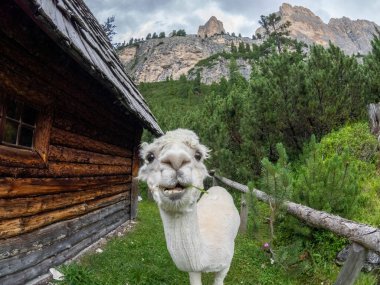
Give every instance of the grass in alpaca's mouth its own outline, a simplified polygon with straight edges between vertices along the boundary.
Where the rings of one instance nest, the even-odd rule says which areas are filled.
[[[169,197],[172,199],[177,199],[182,197],[182,196],[185,192],[185,190],[187,190],[191,188],[195,188],[201,192],[204,193],[208,194],[205,190],[196,186],[189,184],[191,185],[188,185],[184,186],[178,183],[172,188],[161,188],[162,191],[164,195]]]

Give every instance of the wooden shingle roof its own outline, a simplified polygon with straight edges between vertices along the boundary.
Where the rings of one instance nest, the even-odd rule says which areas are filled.
[[[126,73],[112,46],[102,28],[89,9],[82,0],[14,0],[32,19],[39,27],[43,30],[63,49],[90,74],[104,85],[114,96],[113,100],[123,106],[127,112],[131,113],[138,117],[139,119],[146,128],[156,135],[161,135],[162,131],[153,115],[147,106],[146,102],[137,89],[135,85]]]

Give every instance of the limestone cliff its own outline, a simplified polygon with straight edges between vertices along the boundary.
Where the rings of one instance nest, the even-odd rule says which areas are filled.
[[[247,38],[234,37],[224,33],[223,22],[218,21],[214,16],[204,25],[199,27],[198,35],[189,35],[185,37],[174,37],[159,39],[151,39],[125,48],[118,54],[126,67],[127,71],[136,82],[149,82],[162,81],[168,78],[178,79],[182,73],[192,79],[199,70],[203,82],[208,84],[219,80],[223,76],[228,78],[228,71],[229,61],[222,57],[214,59],[212,63],[206,66],[195,66],[199,61],[222,51],[230,51],[232,41],[237,47],[240,41],[251,46],[253,42],[260,45],[260,41]],[[320,18],[307,8],[283,4],[278,11],[283,21],[291,21],[290,36],[309,44],[319,44],[327,47],[330,41],[344,50],[348,54],[367,54],[371,49],[370,42],[375,32],[375,27],[380,28],[375,23],[364,20],[351,20],[345,17],[338,19],[331,19],[327,25]],[[248,79],[251,68],[249,61],[239,60],[238,65],[240,72]],[[263,30],[259,28],[256,32],[263,34]]]
[[[346,54],[367,54],[371,49],[370,43],[376,28],[380,27],[373,22],[365,20],[350,20],[349,18],[345,17],[338,19],[331,19],[328,24],[324,23],[321,19],[308,9],[300,6],[292,6],[288,4],[283,4],[277,13],[281,16],[282,21],[291,21],[290,32],[290,36],[308,44],[319,44],[328,47],[329,41],[341,48]],[[260,28],[255,32],[263,34],[263,29]]]
[[[226,51],[229,53],[232,41],[237,46],[242,42],[252,44],[253,40],[246,38],[242,38],[225,35],[219,35],[202,39],[194,34],[186,37],[175,37],[159,39],[152,39],[138,44],[138,45],[125,48],[119,52],[119,56],[131,76],[137,83],[142,82],[149,82],[162,81],[168,78],[178,79],[182,74],[187,75],[188,71],[193,68],[199,61],[219,52]],[[220,79],[222,75],[217,73],[213,77]],[[228,64],[225,68],[228,68]],[[213,72],[211,69],[209,72]]]
[[[223,27],[223,23],[220,21],[214,16],[213,16],[205,23],[207,24],[203,25],[199,26],[199,27],[197,35],[202,38],[204,38],[216,35],[217,34],[224,34],[225,32],[224,28]]]

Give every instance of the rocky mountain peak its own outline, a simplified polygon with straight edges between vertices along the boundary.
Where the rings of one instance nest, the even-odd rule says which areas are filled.
[[[214,16],[213,16],[205,23],[207,24],[199,26],[198,33],[197,35],[202,38],[204,38],[212,36],[216,34],[221,34],[225,33],[224,26],[223,28],[223,23],[220,21]]]
[[[294,6],[284,3],[281,6],[278,12],[284,22],[289,21],[291,24],[290,29],[290,37],[309,44],[319,44],[326,47],[328,46],[330,41],[335,45],[341,48],[346,54],[354,54],[358,53],[365,54],[369,52],[371,48],[371,41],[375,32],[375,27],[379,27],[375,23],[364,20],[356,20],[354,21],[346,17],[335,19],[330,19],[328,24],[324,23],[321,19],[310,10],[304,7],[298,6]],[[258,33],[263,34],[264,30],[260,28],[255,32]]]
[[[280,6],[279,11],[280,15],[283,17],[291,17],[294,15],[301,15],[305,17],[310,17],[321,22],[323,21],[310,10],[307,8],[300,6],[293,6],[287,3],[284,3]]]

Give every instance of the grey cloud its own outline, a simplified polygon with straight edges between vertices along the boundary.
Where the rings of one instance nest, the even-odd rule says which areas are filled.
[[[175,29],[184,29],[189,33],[196,33],[199,25],[204,24],[207,19],[202,19],[193,12],[203,7],[207,7],[207,4],[212,4],[220,9],[226,17],[244,17],[246,23],[240,23],[240,31],[229,31],[231,32],[240,33],[244,36],[251,36],[258,25],[258,21],[261,15],[267,15],[278,10],[283,1],[279,0],[233,0],[192,0],[192,1],[180,0],[85,0],[86,3],[100,22],[103,23],[107,17],[115,15],[116,31],[118,33],[115,37],[116,41],[128,40],[132,36],[140,38],[146,36],[147,23],[151,23],[154,27],[151,32],[159,32],[163,31],[168,33]],[[314,1],[300,0],[288,0],[287,2],[292,5],[303,6],[308,8],[328,23],[329,17],[339,17],[346,16],[352,19],[366,19],[380,23],[380,1],[363,0],[359,1],[353,0],[318,0]],[[223,21],[223,16],[218,16],[219,20]]]

